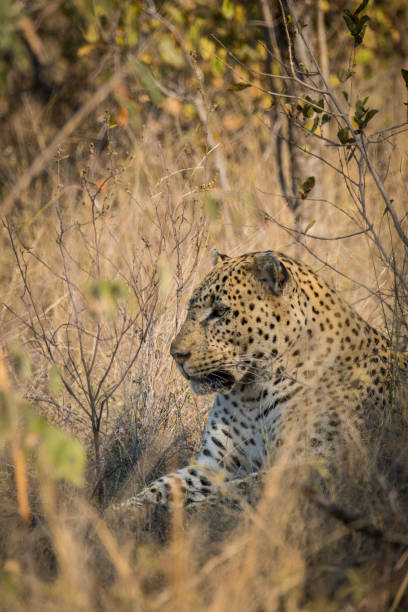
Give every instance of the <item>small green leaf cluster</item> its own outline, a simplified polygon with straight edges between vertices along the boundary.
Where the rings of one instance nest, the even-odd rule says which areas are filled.
[[[323,112],[324,110],[324,99],[316,100],[307,95],[302,101],[298,103],[296,108],[300,112],[307,129],[313,133],[315,133],[318,127],[321,126],[330,121],[331,118],[329,114]],[[309,120],[314,117],[313,123],[310,124]]]
[[[350,144],[354,142],[354,138],[350,137],[350,132],[348,127],[343,127],[338,130],[337,135],[338,138],[341,144]]]
[[[30,462],[40,478],[46,477],[56,482],[63,480],[82,487],[86,465],[86,452],[80,442],[74,437],[65,433],[58,427],[50,424],[41,416],[16,393],[5,391],[0,391],[0,446],[10,444],[19,446],[24,457],[30,457],[34,460]]]
[[[76,486],[82,486],[86,462],[86,455],[84,449],[79,441],[72,436],[66,434],[57,427],[49,424],[44,418],[33,413],[28,423],[28,440],[33,439],[33,435],[38,436],[37,447],[37,455],[40,466],[53,480],[57,481],[64,480],[70,482]]]
[[[99,300],[104,298],[108,299],[113,302],[126,294],[126,289],[122,282],[117,281],[113,281],[108,279],[100,279],[91,283],[89,289],[90,293],[94,298]]]
[[[110,317],[113,316],[117,307],[117,302],[122,298],[126,300],[128,297],[128,291],[125,285],[119,281],[106,279],[96,279],[89,284],[86,288],[87,295],[89,296],[89,305],[90,311],[93,317],[98,318],[103,315]]]
[[[378,111],[377,109],[370,109],[365,106],[367,102],[368,98],[367,96],[364,100],[358,99],[355,106],[355,112],[353,118],[358,127],[355,133],[360,133],[368,124]]]
[[[361,134],[371,120],[379,111],[376,109],[371,109],[366,106],[369,97],[356,100],[354,114],[352,119],[355,125],[355,134]],[[337,136],[341,144],[351,144],[354,142],[354,138],[350,134],[350,130],[348,126],[338,129]],[[349,98],[348,94],[344,90],[343,95],[348,103]]]
[[[354,39],[354,46],[360,45],[363,41],[367,25],[370,19],[367,15],[359,16],[361,12],[365,9],[368,3],[368,0],[364,0],[357,8],[353,13],[349,9],[345,9],[343,17],[350,33]]]
[[[302,105],[300,102],[297,106],[297,109],[300,110],[304,118],[312,117],[315,112],[319,114],[323,112],[324,106],[324,99],[316,100],[312,99],[310,96],[306,95],[305,97],[305,101]]]

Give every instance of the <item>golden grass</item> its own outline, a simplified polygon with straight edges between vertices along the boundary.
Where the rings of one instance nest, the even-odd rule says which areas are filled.
[[[284,461],[269,472],[260,502],[238,511],[232,508],[204,509],[183,518],[180,508],[167,518],[160,513],[135,522],[126,517],[118,527],[107,524],[96,508],[95,446],[90,417],[59,380],[70,354],[68,381],[74,385],[92,359],[98,328],[102,332],[89,380],[96,385],[108,368],[125,312],[135,323],[124,336],[102,388],[121,382],[102,412],[100,435],[102,505],[133,494],[142,484],[190,459],[197,450],[211,399],[194,397],[169,358],[169,345],[181,321],[189,294],[210,267],[210,247],[232,255],[255,250],[277,249],[312,264],[374,326],[384,330],[392,318],[375,293],[392,289],[393,273],[381,264],[376,248],[365,234],[342,240],[326,241],[304,236],[302,245],[272,220],[293,229],[294,219],[279,191],[273,150],[268,149],[268,130],[252,122],[233,137],[219,130],[219,141],[233,187],[229,193],[219,189],[213,153],[207,154],[203,136],[174,130],[160,143],[154,121],[145,126],[143,141],[128,127],[113,129],[109,150],[67,159],[48,167],[45,188],[39,180],[21,196],[22,207],[14,215],[12,232],[20,262],[27,275],[25,288],[6,234],[2,237],[2,286],[1,336],[11,385],[31,400],[36,410],[81,440],[90,456],[84,487],[61,484],[38,466],[28,448],[40,443],[21,428],[15,448],[3,447],[0,480],[0,602],[3,610],[202,610],[373,610],[404,609],[407,565],[406,544],[393,545],[355,529],[350,530],[306,496],[303,486],[313,470],[333,501],[386,532],[407,534],[406,459],[403,442],[391,427],[384,427],[376,457],[357,439],[336,482],[331,481],[320,464],[289,471]],[[317,184],[302,210],[303,229],[314,220],[309,234],[328,238],[353,233],[359,228],[347,216],[356,214],[342,178],[313,161]],[[374,185],[367,181],[366,205],[387,252],[402,253]],[[402,216],[404,209],[403,167],[406,137],[402,134],[391,157],[386,185]],[[0,371],[3,409],[19,416],[23,409]],[[41,334],[55,340],[54,365],[48,360]],[[31,518],[27,523],[23,488],[27,477]],[[335,162],[336,153],[322,147],[315,150]],[[77,387],[76,397],[86,405],[86,390]],[[86,192],[94,193],[101,188],[94,202]],[[100,281],[109,281],[105,294]],[[341,276],[322,261],[349,277]],[[86,170],[81,188],[80,172]],[[112,281],[119,293],[112,295]]]

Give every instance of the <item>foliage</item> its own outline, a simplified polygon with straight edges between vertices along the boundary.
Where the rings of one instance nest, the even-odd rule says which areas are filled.
[[[404,100],[407,82],[407,4],[400,0],[352,5],[323,1],[296,3],[295,14],[282,18],[279,3],[204,0],[141,1],[5,2],[0,5],[0,116],[2,120],[1,189],[8,209],[1,236],[0,273],[3,285],[0,329],[9,379],[5,385],[0,360],[1,442],[0,500],[0,599],[8,609],[167,610],[211,609],[326,610],[363,609],[394,610],[406,606],[407,461],[405,436],[407,409],[398,357],[407,333],[406,137]],[[102,511],[108,502],[129,496],[148,481],[194,458],[208,412],[208,398],[196,398],[172,365],[168,350],[193,287],[209,268],[208,250],[212,247],[231,254],[270,248],[282,250],[318,268],[361,314],[388,337],[397,354],[389,373],[394,410],[383,415],[373,456],[357,436],[344,461],[344,478],[331,483],[329,469],[320,463],[288,471],[283,465],[271,472],[258,505],[193,512],[182,525],[182,514],[124,518],[121,526],[112,526]],[[310,499],[306,494],[304,473],[310,469],[317,475]],[[303,37],[319,60],[314,64],[306,46],[299,52]],[[272,10],[272,29],[263,10],[267,4]]]
[[[54,483],[64,480],[78,487],[83,486],[86,466],[86,451],[78,440],[45,420],[34,408],[22,400],[20,396],[9,391],[6,385],[0,391],[0,421],[1,425],[0,448],[9,448],[15,472],[15,481],[19,513],[24,520],[28,521],[30,517],[30,507],[27,481],[29,472],[33,478],[33,488],[45,479]]]
[[[118,65],[129,61],[130,74],[125,83],[113,91],[112,107],[115,119],[119,125],[130,122],[139,129],[147,114],[156,108],[187,127],[195,123],[197,112],[193,91],[204,86],[209,107],[226,113],[225,128],[232,124],[229,109],[233,105],[232,115],[235,119],[241,112],[247,117],[270,108],[274,101],[266,94],[269,88],[267,67],[270,61],[273,75],[281,76],[281,65],[268,57],[265,34],[262,24],[262,3],[254,0],[245,3],[192,0],[161,3],[160,12],[150,3],[139,1],[99,0],[95,2],[57,3],[50,8],[46,2],[16,4],[8,0],[1,5],[2,36],[0,42],[0,111],[4,118],[19,111],[23,98],[22,93],[30,93],[39,104],[46,119],[57,127],[94,91],[107,80]],[[404,54],[401,46],[389,47],[389,31],[396,43],[403,43],[404,5],[395,0],[385,3],[377,3],[372,18],[369,43],[365,50],[375,49],[376,59],[371,56],[367,62],[360,53],[356,59],[370,71],[375,71],[374,65],[390,54]],[[357,46],[361,45],[369,17],[361,15],[368,2],[364,2],[353,12],[345,10],[345,19]],[[338,23],[342,8],[342,3],[323,4],[325,19],[331,35],[341,45],[341,29],[331,30],[331,23]],[[250,100],[231,100],[230,93],[247,87],[251,71],[257,74]],[[341,68],[337,57],[331,55],[333,75]],[[232,56],[240,62],[233,65]],[[81,87],[74,87],[80,81]]]
[[[367,25],[370,19],[370,17],[366,15],[360,16],[361,12],[366,9],[369,0],[363,0],[363,2],[357,7],[353,13],[347,9],[344,10],[344,19],[346,23],[348,29],[350,33],[354,39],[354,45],[356,46],[360,45],[363,41]]]

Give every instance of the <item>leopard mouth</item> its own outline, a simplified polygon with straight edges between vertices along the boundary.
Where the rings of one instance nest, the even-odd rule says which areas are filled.
[[[225,370],[218,370],[207,375],[201,378],[189,377],[192,388],[193,391],[199,395],[223,390],[225,391],[231,389],[235,382],[235,379],[233,375]]]

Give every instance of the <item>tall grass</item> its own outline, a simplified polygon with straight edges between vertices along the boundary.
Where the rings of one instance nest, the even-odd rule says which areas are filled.
[[[0,375],[3,414],[15,414],[15,425],[5,421],[0,476],[0,602],[3,610],[63,609],[104,610],[397,610],[407,605],[407,464],[403,417],[406,405],[394,403],[395,413],[384,415],[374,449],[356,436],[334,483],[319,464],[292,469],[286,457],[267,474],[259,501],[236,507],[201,508],[185,516],[178,506],[171,515],[158,511],[142,518],[125,517],[116,525],[109,524],[99,512],[112,501],[128,497],[150,480],[188,461],[198,449],[211,398],[195,398],[169,358],[169,345],[179,325],[192,290],[210,267],[210,247],[232,255],[271,248],[300,258],[318,270],[368,322],[401,344],[401,323],[398,298],[393,270],[382,265],[376,247],[365,234],[336,239],[356,232],[355,209],[342,177],[313,163],[317,184],[301,211],[306,235],[297,241],[294,218],[280,194],[273,150],[269,145],[269,132],[262,122],[251,121],[232,134],[222,129],[215,114],[212,120],[233,189],[225,191],[219,187],[217,164],[200,131],[183,132],[176,124],[158,132],[156,117],[146,123],[143,138],[128,125],[109,129],[109,145],[100,152],[82,142],[77,150],[65,148],[45,170],[47,175],[23,192],[19,207],[3,229],[1,338],[7,372]],[[87,450],[88,468],[81,487],[63,481],[35,459],[41,440],[24,426],[23,396],[48,420],[79,439]],[[391,152],[378,146],[378,160],[389,194],[402,218],[405,210],[406,135],[399,135]],[[387,252],[402,261],[403,251],[373,184],[367,181],[366,207]],[[15,476],[19,472],[27,479],[29,515],[23,511]],[[42,135],[17,125],[21,151]],[[311,468],[319,474],[315,497],[305,488]],[[318,501],[322,489],[336,506],[324,508]],[[317,152],[334,161],[337,154],[321,145]],[[19,469],[13,451],[13,439],[24,459]]]

